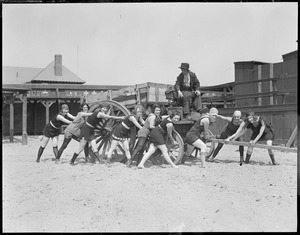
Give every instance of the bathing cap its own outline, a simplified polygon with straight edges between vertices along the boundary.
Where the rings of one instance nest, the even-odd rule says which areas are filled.
[[[212,107],[209,112],[210,115],[217,115],[218,114],[218,110],[216,108]]]

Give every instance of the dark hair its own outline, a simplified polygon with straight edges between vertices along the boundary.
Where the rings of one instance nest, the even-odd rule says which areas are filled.
[[[154,113],[156,108],[159,108],[161,111],[161,106],[157,104],[154,104],[151,108],[152,113]]]
[[[254,112],[252,111],[246,113],[246,118],[249,116],[254,116]]]
[[[69,108],[68,104],[64,103],[62,104],[61,105],[61,110],[66,108],[70,109]]]
[[[64,103],[60,105],[60,107],[59,114],[63,114],[63,109],[66,109],[66,107],[69,111],[69,107],[68,104]]]
[[[90,108],[90,106],[86,103],[82,103],[80,106],[80,111],[82,111],[84,106],[87,106],[89,110]]]
[[[174,111],[173,113],[168,116],[172,119],[174,116],[178,115],[181,119],[181,113],[178,111]]]

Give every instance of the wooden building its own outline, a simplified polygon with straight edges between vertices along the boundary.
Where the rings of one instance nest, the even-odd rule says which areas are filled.
[[[35,68],[3,67],[2,108],[2,131],[4,135],[20,134],[24,136],[28,134],[41,134],[44,126],[58,111],[61,103],[68,103],[72,114],[76,114],[82,100],[91,103],[106,99],[110,99],[120,102],[129,108],[138,103],[145,105],[149,103],[159,103],[168,107],[168,100],[166,100],[164,92],[175,84],[150,83],[138,84],[131,86],[117,86],[83,85],[85,82],[62,65],[62,59],[61,55],[55,55],[55,59],[45,69]],[[275,132],[275,144],[286,144],[297,128],[298,116],[297,102],[298,62],[297,50],[283,55],[283,62],[271,63],[255,61],[243,61],[235,62],[235,81],[228,83],[213,86],[201,87],[202,97],[202,104],[217,106],[220,114],[226,116],[231,116],[235,110],[241,110],[243,114],[250,111],[262,116],[273,125]],[[219,119],[210,128],[214,134],[220,134],[226,122]],[[250,137],[250,132],[245,135],[246,139]],[[24,116],[26,116],[26,122],[27,128],[24,124]],[[23,114],[25,109],[28,114]]]
[[[71,112],[74,116],[78,111],[79,107],[85,96],[89,94],[95,94],[110,90],[119,90],[125,86],[89,85],[82,85],[86,82],[80,78],[68,69],[62,63],[62,55],[55,55],[54,59],[49,65],[44,68],[29,68],[10,66],[3,66],[2,81],[2,133],[5,137],[9,135],[11,140],[14,134],[18,135],[21,134],[24,136],[29,135],[41,134],[45,124],[59,111],[60,103],[68,103]],[[24,134],[24,126],[26,130],[28,132]],[[27,121],[20,121],[25,118]]]
[[[250,111],[254,111],[258,115],[264,117],[266,121],[272,123],[275,131],[275,144],[287,144],[293,132],[297,131],[298,115],[297,96],[298,92],[297,88],[298,78],[298,65],[297,50],[289,53],[282,55],[283,61],[276,63],[270,63],[254,61],[248,61],[234,62],[235,70],[234,97],[236,105],[232,107],[223,108],[219,108],[219,112],[225,116],[231,116],[236,109],[241,110],[243,114]],[[219,119],[211,128],[214,133],[220,133],[225,125],[225,121]],[[251,132],[247,132],[244,137],[249,140]],[[297,138],[293,145],[297,145]]]

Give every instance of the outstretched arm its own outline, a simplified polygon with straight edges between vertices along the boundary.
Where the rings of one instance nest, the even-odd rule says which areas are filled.
[[[246,127],[245,122],[242,122],[239,127],[237,131],[232,135],[225,140],[229,140],[227,141],[233,140],[233,141],[235,140],[242,136],[246,131],[247,130]]]
[[[221,119],[228,121],[229,122],[233,121],[232,120],[232,117],[226,117],[218,114],[218,115],[215,116],[222,118]]]
[[[162,115],[161,118],[161,120],[163,120],[168,117],[170,116],[168,115]]]
[[[260,129],[259,133],[253,141],[252,144],[254,144],[260,139],[264,132],[266,126],[263,120],[261,120],[261,123],[262,125]]]
[[[72,119],[74,120],[75,118],[75,116],[71,115],[73,114],[67,113],[67,116]]]
[[[80,113],[80,117],[87,117],[92,115],[92,113],[80,112],[79,115]]]
[[[138,122],[134,116],[130,116],[129,119],[130,121],[134,123],[134,125],[140,129],[142,128],[142,127]]]
[[[61,121],[67,124],[69,124],[73,122],[67,119],[61,115],[59,115],[61,114],[57,115],[57,120]]]
[[[125,116],[112,116],[99,112],[97,115],[98,118],[110,119],[119,120],[124,120],[125,118]]]

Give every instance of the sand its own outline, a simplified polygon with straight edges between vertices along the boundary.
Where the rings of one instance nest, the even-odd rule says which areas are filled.
[[[3,232],[297,232],[297,153],[274,151],[276,160],[280,165],[272,166],[266,149],[255,149],[251,159],[251,164],[239,166],[239,159],[238,146],[225,145],[216,158],[220,160],[214,163],[208,162],[206,168],[200,168],[200,162],[190,159],[183,165],[179,165],[179,169],[174,169],[167,165],[157,165],[147,162],[144,169],[138,169],[134,166],[129,169],[123,163],[115,163],[109,168],[103,164],[97,164],[85,163],[83,152],[79,155],[76,166],[71,166],[69,162],[78,144],[76,141],[72,141],[61,157],[61,164],[56,164],[53,160],[52,144],[51,140],[43,153],[40,164],[35,162],[39,145],[39,136],[29,136],[28,145],[22,145],[18,136],[13,144],[3,139],[2,175]],[[59,147],[64,137],[60,136]]]

